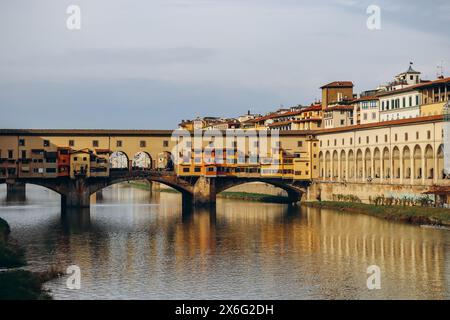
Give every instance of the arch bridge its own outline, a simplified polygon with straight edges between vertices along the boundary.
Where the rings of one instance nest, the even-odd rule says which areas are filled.
[[[6,183],[10,186],[14,186],[28,184],[38,185],[49,189],[61,195],[61,202],[62,208],[82,208],[90,206],[90,196],[106,187],[123,182],[140,180],[144,180],[161,183],[181,192],[183,205],[206,206],[215,204],[217,194],[235,186],[247,183],[258,182],[266,183],[282,189],[287,192],[290,202],[295,203],[301,201],[302,195],[306,193],[309,181],[297,181],[275,178],[255,178],[211,177],[178,177],[175,172],[169,171],[147,170],[136,170],[130,171],[126,170],[120,171],[111,171],[110,177],[79,177],[75,179],[70,179],[69,177],[47,178],[30,178],[0,179],[0,183]],[[8,189],[8,192],[13,191]]]

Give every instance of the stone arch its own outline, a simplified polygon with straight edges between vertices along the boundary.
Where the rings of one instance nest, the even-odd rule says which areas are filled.
[[[324,158],[323,153],[321,150],[319,153],[319,176],[320,178],[324,178],[325,177],[324,166]]]
[[[393,178],[398,179],[399,179],[401,174],[400,169],[400,152],[398,147],[396,145],[393,149],[392,154],[392,162],[393,168],[392,175],[393,173]]]
[[[391,168],[390,157],[389,148],[387,147],[386,146],[383,150],[382,158],[383,164],[383,175],[385,179],[387,179],[391,178]]]
[[[422,151],[420,146],[419,145],[415,145],[413,153],[413,165],[414,175],[414,179],[422,179],[423,175],[422,160]]]
[[[326,174],[325,177],[327,178],[331,178],[331,156],[329,151],[327,151],[325,157],[325,170]]]
[[[434,161],[434,157],[433,150],[432,146],[428,144],[425,148],[424,156],[425,160],[425,167],[424,169],[425,179],[433,179],[435,174]]]
[[[303,194],[306,193],[306,189],[304,189],[300,186],[295,186],[290,184],[268,180],[263,179],[253,180],[244,179],[240,178],[241,179],[221,179],[220,181],[216,181],[216,186],[215,190],[216,194],[218,194],[232,187],[248,183],[256,182],[260,182],[268,184],[283,190],[287,193],[289,198],[294,202],[300,201]]]
[[[59,186],[55,184],[49,183],[40,179],[20,179],[19,182],[26,184],[24,185],[28,184],[38,186],[47,189],[56,193],[62,196],[63,195],[63,191]],[[5,180],[0,180],[0,184],[7,184]]]
[[[365,173],[365,177],[368,178],[373,178],[372,173],[372,159],[371,152],[369,148],[366,148],[364,156]]]
[[[345,150],[342,150],[340,156],[340,161],[339,159],[340,167],[340,176],[341,180],[343,180],[347,179],[346,165],[347,163],[346,159],[346,155]]]
[[[353,150],[349,150],[348,155],[348,171],[349,169],[348,175],[349,179],[353,179],[355,174],[355,158]]]
[[[109,159],[110,163],[110,168],[118,170],[123,169],[129,169],[130,161],[128,156],[125,152],[121,151],[116,151],[111,154]]]
[[[153,176],[145,177],[141,177],[138,176],[134,177],[129,177],[119,178],[113,179],[103,183],[96,184],[90,187],[89,194],[93,194],[103,189],[113,185],[125,182],[131,181],[144,180],[161,183],[174,189],[183,194],[192,195],[193,192],[191,187],[185,186],[161,177],[151,177]]]
[[[373,156],[374,170],[373,177],[376,178],[380,178],[382,174],[381,169],[381,153],[378,147],[377,146],[374,150]]]
[[[363,177],[363,154],[361,149],[358,149],[356,155],[356,178],[358,179],[362,179]]]
[[[160,170],[169,170],[169,171],[173,170],[174,167],[173,162],[173,157],[171,153],[167,151],[164,151],[158,154],[158,158],[157,169]]]
[[[408,146],[405,146],[403,149],[402,155],[403,173],[403,178],[406,179],[410,179],[412,175],[411,162],[411,154],[410,150]]]
[[[135,169],[148,169],[146,170],[152,169],[152,163],[153,163],[151,155],[147,152],[143,151],[138,151],[134,156],[132,162],[132,168]]]
[[[333,172],[333,179],[336,179],[339,175],[339,163],[338,152],[335,150],[333,153],[332,162],[333,160],[333,166],[332,164]]]
[[[447,173],[445,172],[444,155],[444,146],[442,143],[440,146],[439,144],[438,150],[436,155],[437,159],[437,167],[436,171],[438,175],[437,179],[445,179]]]

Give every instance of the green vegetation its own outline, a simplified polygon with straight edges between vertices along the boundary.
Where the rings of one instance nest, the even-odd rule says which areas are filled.
[[[346,202],[330,201],[321,201],[319,202],[304,202],[306,206],[319,208],[339,210],[349,212],[361,213],[390,220],[406,222],[417,224],[426,224],[450,226],[450,209],[429,207],[407,206],[397,206],[389,205],[382,206],[370,204]]]
[[[217,196],[221,198],[232,199],[238,199],[242,200],[262,202],[273,203],[289,203],[290,201],[288,197],[257,193],[239,192],[223,192],[217,195]]]
[[[22,300],[49,299],[51,298],[48,293],[42,287],[43,283],[59,275],[60,273],[53,270],[42,273],[36,273],[24,270],[11,270],[0,272],[0,300]],[[0,268],[13,268],[26,265],[24,250],[14,243],[9,238],[10,228],[7,222],[0,218]]]
[[[10,228],[6,221],[0,218],[0,268],[8,268],[17,267],[25,265],[24,250],[16,245],[9,241],[8,237],[10,233]]]
[[[45,275],[23,270],[0,272],[0,300],[46,300],[51,299],[50,295],[42,288],[42,284],[46,281],[51,280]]]

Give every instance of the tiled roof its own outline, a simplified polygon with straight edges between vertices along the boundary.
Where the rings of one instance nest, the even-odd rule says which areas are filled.
[[[352,82],[350,81],[336,81],[329,83],[321,87],[319,88],[321,89],[326,88],[330,88],[347,87],[352,87],[354,86]]]
[[[362,124],[343,127],[335,128],[324,129],[316,131],[319,134],[326,133],[341,132],[357,130],[361,129],[382,127],[399,125],[408,124],[423,123],[428,122],[443,121],[443,115],[435,115],[433,116],[429,116],[412,118],[402,119],[387,121],[372,123]]]
[[[413,91],[426,88],[427,87],[431,87],[438,84],[450,83],[450,77],[446,77],[448,78],[439,79],[437,80],[424,82],[404,88],[396,90],[383,92],[381,92],[376,96],[382,97],[410,91]]]

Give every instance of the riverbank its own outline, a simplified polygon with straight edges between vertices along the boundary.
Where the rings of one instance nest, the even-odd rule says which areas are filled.
[[[423,225],[438,225],[450,227],[450,209],[429,207],[392,206],[378,206],[370,204],[330,201],[314,201],[312,202],[304,202],[303,205],[310,207],[326,209],[330,209],[348,212],[359,213],[365,214],[393,221],[407,222],[408,223]]]
[[[47,300],[51,298],[47,291],[43,289],[43,284],[60,274],[53,270],[41,273],[36,273],[24,270],[7,270],[11,268],[21,267],[26,265],[25,255],[25,251],[9,238],[10,228],[7,222],[0,218],[0,268],[6,268],[6,270],[0,272],[0,300]]]
[[[260,193],[242,192],[230,192],[226,191],[218,194],[217,196],[218,198],[233,199],[250,201],[272,203],[288,203],[290,202],[288,197]],[[144,190],[150,190],[148,183],[134,182],[127,183],[132,187]],[[174,193],[178,193],[178,191],[171,189],[166,188],[162,188],[157,191],[161,192]]]

